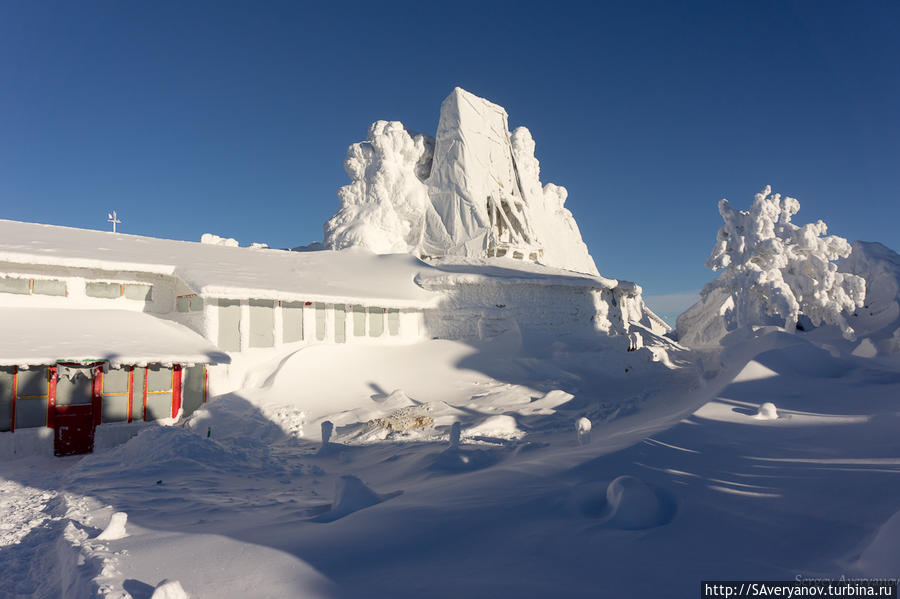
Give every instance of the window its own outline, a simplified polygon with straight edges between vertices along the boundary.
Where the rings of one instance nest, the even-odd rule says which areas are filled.
[[[11,430],[12,424],[12,408],[13,386],[15,379],[15,367],[0,367],[0,431],[7,431]]]
[[[299,302],[284,302],[282,305],[282,318],[283,334],[282,339],[284,343],[290,343],[299,341],[303,339],[303,304]]]
[[[269,300],[249,300],[250,337],[249,342],[250,347],[256,347],[265,348],[274,346],[274,302]]]
[[[113,422],[124,421],[128,419],[129,397],[129,371],[124,369],[111,369],[102,375],[102,422]]]
[[[240,331],[241,309],[239,300],[227,300],[221,299],[217,301],[219,306],[218,315],[218,346],[224,351],[234,352],[241,351],[241,335]]]
[[[67,296],[67,286],[65,281],[52,279],[14,278],[12,277],[0,277],[0,293],[7,293],[29,295],[33,294],[38,295],[63,296]]]
[[[46,367],[33,367],[27,370],[18,370],[17,375],[16,421],[15,425],[16,429],[20,428],[45,426],[48,406],[48,395],[50,370]]]
[[[204,304],[203,299],[195,294],[189,294],[176,297],[176,310],[181,313],[202,311]]]
[[[378,337],[382,336],[384,329],[384,309],[377,307],[370,307],[368,310],[369,319],[368,320],[368,331],[370,337]]]
[[[182,400],[182,407],[184,417],[190,415],[204,403],[206,399],[205,394],[205,366],[201,364],[183,369]]]
[[[400,314],[398,309],[388,309],[387,311],[388,331],[389,335],[394,336],[399,335],[400,323]]]
[[[171,368],[157,365],[147,367],[146,420],[153,420],[171,417],[172,403],[173,375]]]
[[[316,339],[320,341],[325,340],[327,334],[326,315],[325,311],[327,307],[325,303],[315,303],[316,329]]]
[[[107,299],[113,299],[121,297],[128,299],[140,301],[150,301],[152,298],[152,286],[147,284],[135,283],[118,283],[98,281],[92,281],[86,283],[85,291],[87,296],[91,297]]]
[[[335,342],[340,343],[344,343],[346,340],[346,306],[342,304],[334,305],[334,326]]]
[[[96,282],[88,282],[86,285],[86,295],[90,297],[111,299],[120,297],[122,295],[121,284],[116,283]]]
[[[364,307],[356,305],[351,308],[352,313],[353,331],[353,335],[357,337],[365,336],[366,332],[366,312]]]

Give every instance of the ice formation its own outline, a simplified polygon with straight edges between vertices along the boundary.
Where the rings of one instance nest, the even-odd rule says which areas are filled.
[[[724,222],[717,235],[717,241],[706,263],[712,270],[722,270],[722,274],[701,291],[701,300],[678,318],[677,328],[680,341],[688,345],[713,345],[728,331],[745,325],[780,324],[793,331],[801,314],[807,317],[815,327],[824,323],[838,326],[846,339],[855,339],[855,332],[845,316],[863,305],[866,294],[866,280],[860,276],[840,271],[833,261],[850,256],[851,247],[845,238],[826,234],[828,226],[822,221],[799,226],[790,222],[801,206],[796,199],[774,194],[768,185],[755,199],[749,211],[734,210],[726,199],[719,201],[719,210]]]
[[[534,141],[527,129],[520,127],[510,133],[505,109],[457,87],[443,102],[436,139],[407,131],[400,122],[377,121],[370,127],[366,141],[350,145],[344,167],[353,182],[339,189],[340,209],[324,226],[325,246],[332,249],[360,246],[378,253],[410,253],[423,257],[457,256],[466,258],[511,257],[590,274],[599,274],[572,215],[564,206],[568,191],[554,184],[541,185],[539,164],[534,155]]]

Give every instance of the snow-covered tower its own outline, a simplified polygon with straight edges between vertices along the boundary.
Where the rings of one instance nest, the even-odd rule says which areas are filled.
[[[540,166],[534,155],[535,143],[529,131],[522,126],[510,133],[506,109],[457,87],[442,103],[437,138],[408,132],[400,122],[378,121],[371,126],[366,141],[350,145],[344,167],[353,181],[339,190],[340,209],[325,225],[325,247],[336,249],[358,246],[380,253],[408,252],[420,257],[509,258],[535,262],[593,275],[599,274],[570,212],[564,208],[567,193],[564,187],[540,183]]]
[[[427,181],[429,197],[440,220],[426,227],[422,250],[427,255],[458,255],[480,257],[506,256],[536,261],[542,256],[542,250],[530,225],[529,203],[521,185],[511,145],[507,114],[504,108],[456,87],[442,104],[430,176]]]

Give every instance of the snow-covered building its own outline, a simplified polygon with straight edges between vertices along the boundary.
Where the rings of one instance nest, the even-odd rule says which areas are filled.
[[[212,385],[226,386],[233,357],[314,342],[391,342],[404,338],[418,338],[424,309],[435,295],[413,283],[419,261],[407,256],[378,256],[363,251],[299,253],[176,241],[20,222],[0,221],[0,432],[44,427],[56,431],[55,451],[62,454],[90,450],[96,425],[173,418],[193,411],[206,400]]]

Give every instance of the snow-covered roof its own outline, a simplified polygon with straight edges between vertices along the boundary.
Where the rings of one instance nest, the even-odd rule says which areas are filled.
[[[4,308],[0,313],[0,366],[48,365],[60,361],[104,360],[117,365],[226,363],[230,361],[228,356],[198,334],[182,325],[140,312],[120,310],[85,310],[42,308]]]
[[[437,289],[451,287],[461,284],[478,284],[490,281],[495,284],[546,285],[600,289],[620,288],[640,292],[640,287],[632,282],[606,278],[598,275],[590,275],[510,258],[479,259],[467,258],[446,258],[428,261],[431,269],[422,271],[416,279],[418,283],[428,289]]]
[[[416,275],[428,266],[410,255],[377,255],[362,249],[336,251],[292,252],[280,250],[231,247],[40,224],[0,220],[0,261],[19,263],[91,268],[113,271],[130,271],[176,276],[195,292],[210,297],[335,301],[352,299],[368,305],[388,304],[399,307],[419,307],[428,305],[437,297],[414,282]]]

